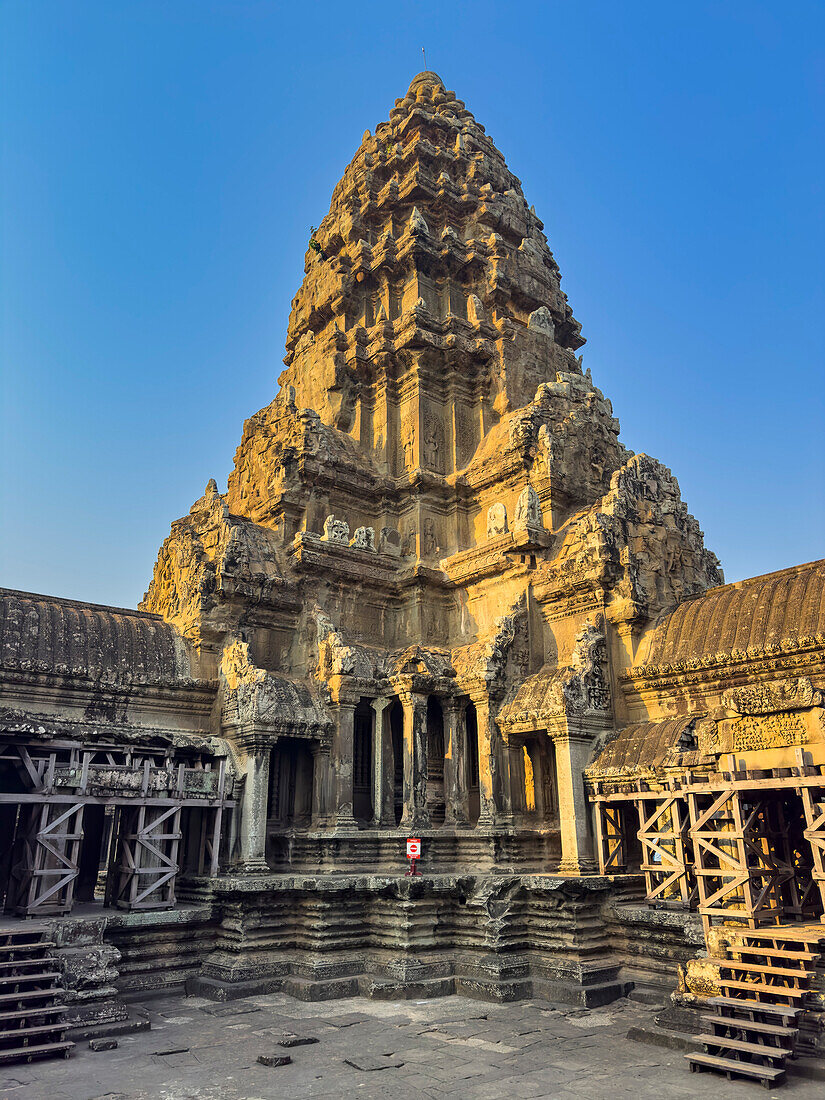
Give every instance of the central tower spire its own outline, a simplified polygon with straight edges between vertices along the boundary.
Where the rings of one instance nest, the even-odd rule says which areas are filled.
[[[480,124],[435,72],[420,72],[373,135],[369,130],[333,193],[331,206],[307,252],[304,281],[293,302],[281,385],[295,389],[297,405],[316,409],[324,423],[354,437],[380,468],[392,476],[411,463],[445,475],[462,468],[472,457],[485,431],[504,413],[531,401],[540,383],[554,378],[558,370],[579,371],[573,352],[584,342],[561,287],[559,272],[537,217],[526,205],[520,183]],[[445,419],[443,433],[427,426]]]

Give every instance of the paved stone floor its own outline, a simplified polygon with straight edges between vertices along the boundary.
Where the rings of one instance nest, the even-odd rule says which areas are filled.
[[[81,1043],[72,1058],[0,1068],[0,1096],[16,1100],[300,1100],[304,1098],[441,1098],[455,1096],[467,1100],[518,1100],[522,1098],[583,1098],[597,1100],[708,1097],[720,1100],[771,1095],[797,1100],[823,1098],[825,1086],[821,1081],[793,1080],[768,1095],[759,1085],[690,1073],[680,1053],[626,1040],[629,1027],[648,1023],[657,1010],[624,1000],[601,1009],[583,1010],[537,1002],[501,1006],[455,997],[423,1002],[378,1003],[364,999],[307,1004],[277,994],[221,1004],[198,998],[153,1000],[146,1004],[153,1030],[120,1038],[117,1050],[94,1053]],[[270,1069],[256,1062],[260,1055],[291,1054],[293,1064]],[[316,1038],[316,1043],[285,1048],[278,1045],[285,1032]]]

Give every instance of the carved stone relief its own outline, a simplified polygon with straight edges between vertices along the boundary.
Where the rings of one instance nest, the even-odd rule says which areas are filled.
[[[337,519],[332,515],[328,515],[324,523],[324,533],[321,540],[345,545],[349,543],[349,526],[346,521]]]
[[[439,551],[436,523],[431,517],[427,517],[423,523],[421,544],[422,556],[427,557],[435,557]]]
[[[821,703],[821,693],[815,691],[809,678],[785,679],[769,683],[750,685],[745,687],[729,689],[722,694],[722,705],[743,715],[765,715],[796,708],[807,708]]]
[[[364,526],[356,529],[354,535],[349,544],[356,549],[361,549],[375,552],[375,541],[374,528]]]
[[[416,432],[414,423],[412,419],[406,418],[402,423],[402,438],[403,462],[406,469],[411,470],[416,467]]]
[[[443,439],[442,426],[437,416],[431,413],[425,418],[424,431],[424,456],[426,465],[431,469],[437,472],[442,472]]]
[[[782,712],[758,717],[745,716],[733,723],[733,751],[778,748],[805,744],[808,739],[808,730],[804,719],[800,714],[791,712]]]
[[[526,527],[543,528],[544,524],[540,501],[537,493],[531,485],[527,485],[522,491],[517,502],[514,517],[514,527]]]
[[[487,536],[490,540],[508,532],[508,527],[507,514],[505,505],[500,502],[496,502],[488,509],[487,518]]]

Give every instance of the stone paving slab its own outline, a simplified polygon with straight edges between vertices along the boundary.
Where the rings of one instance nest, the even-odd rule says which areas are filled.
[[[691,1075],[681,1053],[628,1041],[629,1027],[649,1025],[657,1009],[626,1000],[590,1011],[540,1002],[486,1006],[462,997],[399,1003],[352,1000],[307,1004],[276,993],[243,1000],[240,1012],[214,1011],[231,1007],[197,998],[163,998],[146,1003],[153,1030],[120,1037],[118,1049],[96,1053],[79,1046],[71,1058],[7,1067],[0,1071],[1,1100],[280,1100],[443,1100],[454,1095],[462,1100],[570,1100],[702,1100],[745,1100],[750,1095],[767,1095],[755,1086],[707,1075]],[[317,1043],[289,1048],[293,1064],[277,1067],[258,1064],[257,1057],[283,1051],[276,1042],[286,1032],[317,1037]],[[787,1084],[774,1095],[783,1100],[821,1100],[823,1083],[793,1078],[792,1063]]]

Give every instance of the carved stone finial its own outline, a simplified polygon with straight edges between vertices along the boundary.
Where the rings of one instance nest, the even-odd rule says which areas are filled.
[[[349,524],[345,521],[336,519],[331,513],[327,517],[324,523],[324,533],[322,537],[322,541],[347,545],[349,540]]]
[[[427,235],[429,234],[429,228],[426,221],[417,207],[413,207],[412,213],[410,217],[410,228],[412,233]]]
[[[375,552],[375,541],[374,528],[363,526],[355,530],[353,537],[350,541],[350,546],[359,549]]]
[[[525,527],[544,528],[543,518],[540,501],[536,491],[529,483],[522,491],[517,502],[514,517],[514,527]]]
[[[408,90],[408,94],[413,93],[420,87],[424,85],[439,87],[443,90],[444,86],[443,82],[439,76],[434,71],[426,70],[417,74],[413,79]]]
[[[500,502],[496,502],[488,509],[487,518],[487,535],[488,539],[495,538],[508,532],[508,525],[506,508],[504,504]]]
[[[528,328],[533,331],[539,332],[553,339],[555,334],[555,324],[550,310],[545,306],[541,306],[530,314],[528,318]]]

